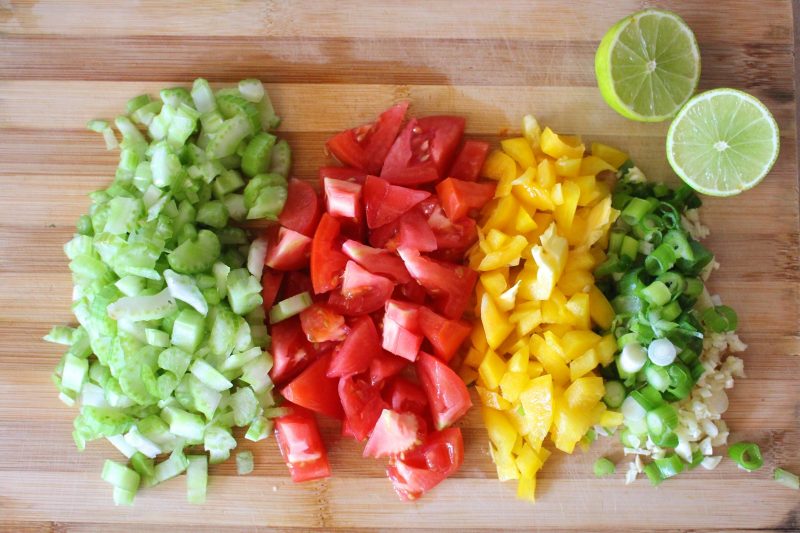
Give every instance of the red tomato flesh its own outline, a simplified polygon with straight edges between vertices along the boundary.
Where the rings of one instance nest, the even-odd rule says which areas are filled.
[[[386,158],[380,177],[394,184],[405,185],[428,183],[440,179],[449,168],[454,153],[463,135],[465,121],[462,117],[432,116],[419,119],[411,119],[392,146]]]
[[[400,219],[399,229],[396,248],[406,248],[422,252],[429,252],[437,249],[437,240],[434,233],[423,214],[417,210],[413,210],[404,214]]]
[[[375,292],[391,294],[394,287],[394,283],[385,277],[370,273],[369,271],[360,266],[354,261],[348,261],[344,273],[342,285],[342,294],[347,298],[354,298],[364,294]]]
[[[338,380],[327,377],[326,374],[331,362],[332,354],[329,353],[320,357],[309,366],[280,391],[282,395],[291,402],[317,412],[334,418],[341,419],[343,414],[338,394]]]
[[[274,422],[276,439],[282,456],[290,471],[293,482],[301,482],[330,477],[331,470],[326,451],[323,443],[316,420],[312,412],[295,405],[284,405],[290,409],[290,413],[281,417],[276,418]]]
[[[324,189],[327,213],[333,216],[348,219],[359,220],[361,215],[361,185],[353,182],[324,178]]]
[[[332,216],[326,213],[322,216],[313,238],[311,252],[310,270],[314,293],[319,294],[333,290],[340,285],[342,274],[348,258],[341,252],[338,242],[340,237],[341,224]]]
[[[342,246],[342,251],[352,260],[372,273],[385,276],[398,283],[406,283],[411,281],[411,277],[400,258],[386,250],[371,247],[354,240],[347,240]]]
[[[373,176],[367,176],[363,191],[364,202],[368,227],[373,229],[391,222],[430,196],[429,192],[393,185],[383,179]]]
[[[470,325],[464,320],[450,320],[443,317],[423,306],[420,310],[420,315],[419,322],[424,335],[434,348],[434,353],[445,362],[449,362],[458,350],[465,339],[470,335],[471,329]]]
[[[331,341],[340,341],[344,339],[349,331],[349,327],[345,323],[344,317],[322,304],[312,304],[311,306],[302,311],[299,315],[301,326],[309,342],[315,343]]]
[[[281,227],[278,231],[275,239],[271,241],[266,255],[265,264],[271,268],[278,270],[287,271],[296,270],[305,267],[308,263],[308,259],[312,241],[310,237],[288,228]]]
[[[476,183],[452,178],[448,178],[436,184],[436,191],[443,209],[450,220],[456,221],[468,215],[471,210],[481,208],[494,197],[496,185],[492,183]]]
[[[317,355],[316,352],[308,341],[300,325],[298,317],[292,317],[271,326],[271,349],[274,361],[273,366],[269,373],[270,377],[275,384],[279,386],[289,381],[306,368]]]
[[[380,383],[397,374],[407,367],[410,362],[406,359],[395,356],[384,351],[374,356],[370,363],[369,371],[370,383],[374,385]]]
[[[363,452],[363,456],[378,458],[397,455],[419,444],[418,435],[419,425],[417,419],[413,414],[399,413],[388,409],[384,409],[376,423]]]
[[[422,444],[403,454],[402,458],[395,459],[387,469],[387,473],[398,496],[403,500],[415,500],[457,471],[463,463],[464,450],[461,432],[459,428],[449,428],[444,430],[428,434],[425,440]]]
[[[489,144],[483,141],[467,140],[464,144],[456,157],[451,169],[449,175],[457,179],[469,181],[475,181],[478,177],[489,150]]]
[[[378,389],[356,377],[344,377],[339,380],[338,388],[339,398],[344,409],[346,425],[349,431],[356,440],[362,441],[370,435],[381,413],[387,406],[381,397]]]
[[[424,352],[420,352],[415,363],[417,374],[428,399],[433,419],[438,429],[442,429],[450,425],[466,413],[472,405],[469,394],[464,383],[458,375],[442,361]]]
[[[261,281],[262,285],[262,293],[263,307],[267,313],[275,303],[284,276],[284,272],[275,271],[269,268],[264,268]]]
[[[339,347],[335,350],[327,373],[327,377],[343,377],[362,372],[368,369],[372,358],[381,351],[380,338],[373,321],[369,316],[361,316],[353,321],[350,333]]]
[[[422,335],[416,334],[400,325],[389,317],[385,315],[383,321],[382,344],[383,349],[389,352],[404,358],[411,362],[415,361],[423,340]]]
[[[461,265],[446,263],[423,257],[416,251],[404,249],[400,249],[399,252],[409,272],[428,292],[436,297],[438,309],[448,318],[455,319],[460,318],[467,306],[477,279],[477,273],[467,267]]]
[[[281,226],[285,227],[308,236],[312,236],[321,215],[321,207],[317,193],[308,182],[294,178],[288,181],[288,196],[278,220]]]
[[[332,167],[321,167],[319,170],[319,183],[320,187],[324,187],[324,179],[329,178],[363,184],[368,173],[358,169],[345,167]]]

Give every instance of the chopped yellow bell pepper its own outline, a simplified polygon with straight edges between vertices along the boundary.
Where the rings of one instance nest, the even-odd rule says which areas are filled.
[[[557,204],[553,213],[557,226],[564,231],[568,232],[571,228],[581,193],[580,187],[574,181],[566,180],[563,183],[557,184],[561,186],[562,202]]]
[[[546,158],[539,162],[538,167],[537,178],[539,185],[545,189],[550,189],[556,184],[557,180],[556,167],[553,160]]]
[[[588,175],[595,176],[599,173],[605,170],[616,172],[616,168],[601,158],[593,155],[587,156],[582,159],[580,169],[580,175]]]
[[[507,288],[507,279],[502,270],[495,270],[493,271],[485,272],[481,274],[479,280],[485,291],[493,297],[498,298]]]
[[[613,362],[614,355],[617,349],[617,342],[613,334],[607,334],[601,339],[595,347],[595,349],[598,355],[599,363],[606,366]]]
[[[592,274],[585,270],[569,270],[565,269],[558,281],[557,286],[565,296],[571,296],[577,293],[581,293],[589,291],[594,282],[594,278]]]
[[[598,187],[598,183],[593,175],[582,175],[577,177],[572,181],[579,187],[580,193],[578,204],[579,206],[584,207],[592,205],[601,197],[601,192]]]
[[[591,151],[592,155],[598,157],[611,165],[616,170],[626,162],[629,158],[628,154],[627,154],[609,146],[604,144],[595,142],[591,144]]]
[[[479,376],[486,388],[495,391],[499,388],[499,383],[506,370],[506,364],[498,354],[492,350],[488,350],[478,369]]]
[[[499,309],[490,295],[484,294],[481,300],[480,314],[489,347],[493,349],[498,347],[508,336],[514,328],[514,325],[510,322],[505,314]]]
[[[526,435],[534,449],[539,449],[551,427],[554,405],[553,375],[546,374],[531,380],[527,388],[520,394],[519,401],[524,411],[524,416],[531,420],[530,430]]]
[[[459,377],[464,381],[466,385],[469,385],[476,381],[479,375],[474,369],[466,365],[462,365],[458,373]]]
[[[516,176],[517,166],[515,161],[509,156],[501,150],[493,150],[487,157],[480,172],[481,176],[490,179],[498,181],[505,179],[513,180]]]
[[[564,392],[564,397],[570,409],[583,410],[590,410],[601,400],[605,392],[602,377],[589,376],[576,379]]]
[[[565,135],[559,135],[555,133],[547,126],[541,133],[540,144],[542,151],[546,154],[556,159],[563,157],[578,158],[583,156],[585,149],[579,138]]]
[[[548,190],[537,183],[519,183],[512,186],[511,193],[524,207],[532,211],[538,210],[541,211],[552,211],[555,205],[550,197]]]
[[[501,379],[499,385],[502,397],[511,403],[516,402],[520,394],[526,387],[530,380],[527,372],[523,373],[519,372],[507,371]]]
[[[517,282],[501,294],[495,298],[496,304],[501,311],[507,312],[513,310],[516,302],[516,299],[520,284],[521,283]]]
[[[574,178],[578,177],[580,173],[581,159],[579,158],[568,158],[564,157],[556,160],[555,165],[556,175],[568,178]]]
[[[599,422],[601,426],[608,428],[612,428],[620,426],[624,421],[624,417],[621,412],[611,411],[605,411],[601,416]]]
[[[589,329],[591,326],[590,313],[590,305],[589,296],[587,293],[579,292],[572,295],[566,303],[566,308],[573,317],[572,324],[577,327],[585,329]]]
[[[499,393],[492,391],[480,386],[476,386],[476,391],[483,405],[490,408],[502,411],[510,408],[512,403],[502,397]]]
[[[569,383],[569,370],[563,358],[548,345],[542,336],[534,334],[531,338],[531,345],[530,349],[532,354],[542,365],[548,374],[552,375],[554,382],[562,385]]]
[[[516,351],[509,360],[507,364],[508,372],[523,373],[527,373],[528,366],[530,362],[530,352],[528,346],[524,346]]]
[[[589,298],[589,308],[591,319],[599,326],[603,329],[610,329],[615,314],[613,308],[601,291],[597,287],[593,285],[590,289],[588,294]]]
[[[516,458],[516,464],[522,478],[533,478],[536,473],[540,470],[543,465],[543,462],[539,456],[529,444],[525,443]]]
[[[566,361],[571,361],[596,345],[602,338],[591,330],[574,330],[568,332],[563,335],[561,340],[564,348],[564,352]]]
[[[493,249],[490,253],[489,251],[478,266],[478,271],[488,271],[508,266],[515,266],[519,264],[523,250],[528,243],[525,237],[519,235],[510,237],[498,231],[493,229],[487,237],[486,241]],[[490,236],[500,235],[506,238],[495,246],[494,241],[490,241]]]
[[[503,151],[512,158],[523,168],[531,167],[536,164],[534,153],[530,143],[523,137],[517,137],[519,138],[514,138],[502,140],[500,144]]]
[[[498,480],[502,481],[515,480],[519,479],[519,472],[516,466],[513,456],[510,451],[506,453],[498,451],[494,446],[490,444],[489,451],[492,458],[496,466],[498,476]]]
[[[509,454],[511,453],[517,438],[517,433],[513,426],[506,416],[502,411],[484,406],[481,408],[484,424],[488,431],[490,441],[501,454]]]
[[[526,234],[531,232],[538,227],[533,217],[528,212],[526,208],[519,206],[514,224],[514,230],[520,234]]]
[[[595,349],[589,349],[582,355],[571,361],[569,366],[570,372],[570,378],[573,382],[587,374],[596,368],[599,363],[598,355]]]

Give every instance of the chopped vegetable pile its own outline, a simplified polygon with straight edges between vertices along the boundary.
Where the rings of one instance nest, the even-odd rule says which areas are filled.
[[[277,440],[295,482],[329,477],[331,469],[314,413],[342,420],[342,434],[366,443],[363,456],[390,459],[387,473],[401,499],[416,499],[459,469],[464,458],[461,430],[452,426],[472,406],[465,384],[447,364],[470,333],[469,323],[463,320],[478,275],[462,264],[466,250],[477,240],[476,222],[470,217],[494,196],[495,184],[475,182],[489,145],[468,140],[460,149],[465,119],[447,116],[412,118],[403,126],[408,103],[400,103],[387,110],[373,123],[339,133],[327,142],[328,151],[348,167],[321,167],[319,174],[320,197],[309,183],[291,179],[287,203],[280,217],[280,227],[270,229],[263,238],[267,249],[262,295],[270,317],[274,366],[269,374],[287,401],[288,413],[276,420]]]
[[[613,427],[623,421],[620,412],[608,411],[601,400],[605,392],[602,378],[594,372],[597,365],[611,363],[617,346],[612,335],[601,336],[592,329],[607,329],[613,321],[613,310],[601,292],[595,287],[592,269],[605,260],[606,234],[619,213],[612,206],[609,183],[602,180],[604,173],[612,177],[627,156],[601,144],[592,145],[593,155],[586,155],[581,139],[541,129],[533,116],[524,118],[525,137],[503,140],[501,150],[491,152],[480,174],[498,181],[494,201],[485,207],[477,246],[470,252],[470,264],[480,272],[476,313],[480,318],[460,375],[468,382],[477,380],[476,389],[483,405],[483,418],[489,435],[491,452],[500,480],[518,480],[518,498],[534,500],[536,474],[551,453],[542,445],[548,434],[557,448],[569,454],[595,423]]]
[[[200,504],[206,497],[207,464],[226,460],[236,444],[231,428],[247,426],[246,439],[257,441],[269,436],[275,411],[268,372],[272,366],[262,302],[260,278],[263,264],[258,241],[252,247],[246,231],[227,223],[249,219],[277,219],[285,202],[290,153],[288,144],[267,131],[280,123],[260,81],[244,80],[236,87],[213,92],[206,81],[198,78],[190,91],[180,87],[162,90],[157,101],[144,94],[128,101],[127,113],[114,119],[122,138],[116,178],[108,188],[92,193],[90,213],[79,218],[76,235],[65,247],[74,281],[72,309],[79,324],[78,328],[56,327],[45,339],[70,346],[55,370],[54,379],[64,403],[81,407],[72,436],[81,451],[89,441],[105,437],[130,460],[129,466],[108,460],[101,476],[114,486],[114,503],[130,505],[140,485],[152,486],[187,471],[188,501]],[[117,146],[115,133],[105,121],[92,121],[89,128],[102,132],[110,149]],[[184,455],[186,446],[202,445],[209,455]],[[170,457],[155,465],[154,458],[168,452]]]

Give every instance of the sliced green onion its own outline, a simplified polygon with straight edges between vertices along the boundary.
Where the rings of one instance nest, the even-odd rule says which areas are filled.
[[[736,312],[728,306],[721,305],[705,309],[702,314],[701,319],[705,327],[717,333],[721,333],[733,331],[738,327],[738,318]]]
[[[599,478],[608,476],[614,474],[615,470],[615,466],[613,462],[608,459],[604,457],[599,457],[595,462],[593,466],[594,475]]]
[[[671,454],[661,459],[655,459],[654,462],[658,469],[662,479],[667,479],[679,474],[685,470],[685,465],[681,459],[675,454]]]
[[[775,468],[773,476],[774,480],[783,485],[791,489],[796,490],[800,490],[800,477],[797,475],[785,470],[781,468]]]
[[[645,269],[652,275],[657,276],[663,274],[673,267],[677,258],[673,249],[669,244],[661,244],[653,250],[654,251],[645,258]]]
[[[658,306],[662,306],[669,302],[671,298],[671,294],[667,286],[663,282],[656,280],[646,287],[641,292],[642,296],[651,304]]]
[[[644,370],[646,379],[648,384],[658,391],[663,393],[667,390],[671,382],[669,373],[667,368],[651,364],[647,364]]]
[[[749,471],[754,471],[760,469],[763,465],[763,459],[760,448],[757,444],[750,442],[739,442],[728,447],[728,456],[732,459],[743,469]]]
[[[618,381],[607,381],[605,384],[605,392],[603,399],[608,408],[614,409],[619,408],[622,404],[627,394],[624,386]]]
[[[254,471],[254,460],[253,455],[251,451],[245,451],[237,453],[236,457],[236,461],[237,471],[238,475],[246,475]]]
[[[647,355],[643,348],[638,343],[629,343],[624,346],[619,357],[619,364],[623,371],[630,373],[635,373],[643,368],[647,360]]]
[[[663,404],[647,412],[646,418],[648,430],[652,436],[659,436],[676,429],[678,422],[678,414],[674,407],[668,404]]]
[[[631,226],[635,225],[647,214],[654,208],[648,201],[635,197],[630,199],[630,200],[626,206],[622,211],[620,218],[626,223]]]
[[[646,465],[643,470],[653,486],[659,485],[664,479],[658,466],[655,462]]]
[[[674,344],[669,339],[663,338],[652,341],[648,347],[647,354],[648,357],[653,364],[660,366],[667,366],[673,363],[677,356],[677,350]]]
[[[269,313],[270,323],[273,324],[280,322],[298,314],[313,304],[313,300],[308,292],[303,292],[279,302],[271,308]]]
[[[648,385],[634,391],[630,392],[629,396],[635,400],[646,411],[651,411],[663,404],[663,399],[660,393],[656,390]]]
[[[188,463],[186,471],[187,475],[186,481],[187,483],[187,502],[194,504],[201,504],[205,503],[206,498],[208,475],[208,458],[204,455],[190,455],[186,457]]]

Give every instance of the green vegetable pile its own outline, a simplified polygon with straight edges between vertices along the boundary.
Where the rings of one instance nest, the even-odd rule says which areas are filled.
[[[74,283],[72,311],[80,325],[76,328],[57,326],[44,339],[69,346],[52,376],[65,404],[80,406],[72,437],[81,451],[89,441],[105,437],[130,459],[129,466],[107,460],[101,477],[114,486],[114,503],[130,505],[140,485],[151,486],[187,471],[188,499],[196,504],[205,500],[207,464],[225,461],[237,444],[231,428],[247,426],[246,438],[255,441],[268,437],[276,413],[268,373],[272,366],[260,282],[266,248],[262,239],[252,244],[245,230],[227,224],[252,219],[276,220],[284,204],[291,156],[288,144],[269,132],[280,124],[260,80],[248,80],[214,93],[206,81],[198,78],[189,91],[181,87],[162,90],[158,101],[145,94],[128,101],[127,113],[113,121],[122,137],[117,175],[109,188],[92,193],[90,213],[79,218],[76,236],[64,246]],[[102,133],[109,148],[117,148],[116,134],[105,121],[94,120],[88,128]],[[185,455],[186,447],[201,446],[208,454]],[[169,453],[168,458],[156,464],[157,457]]]

